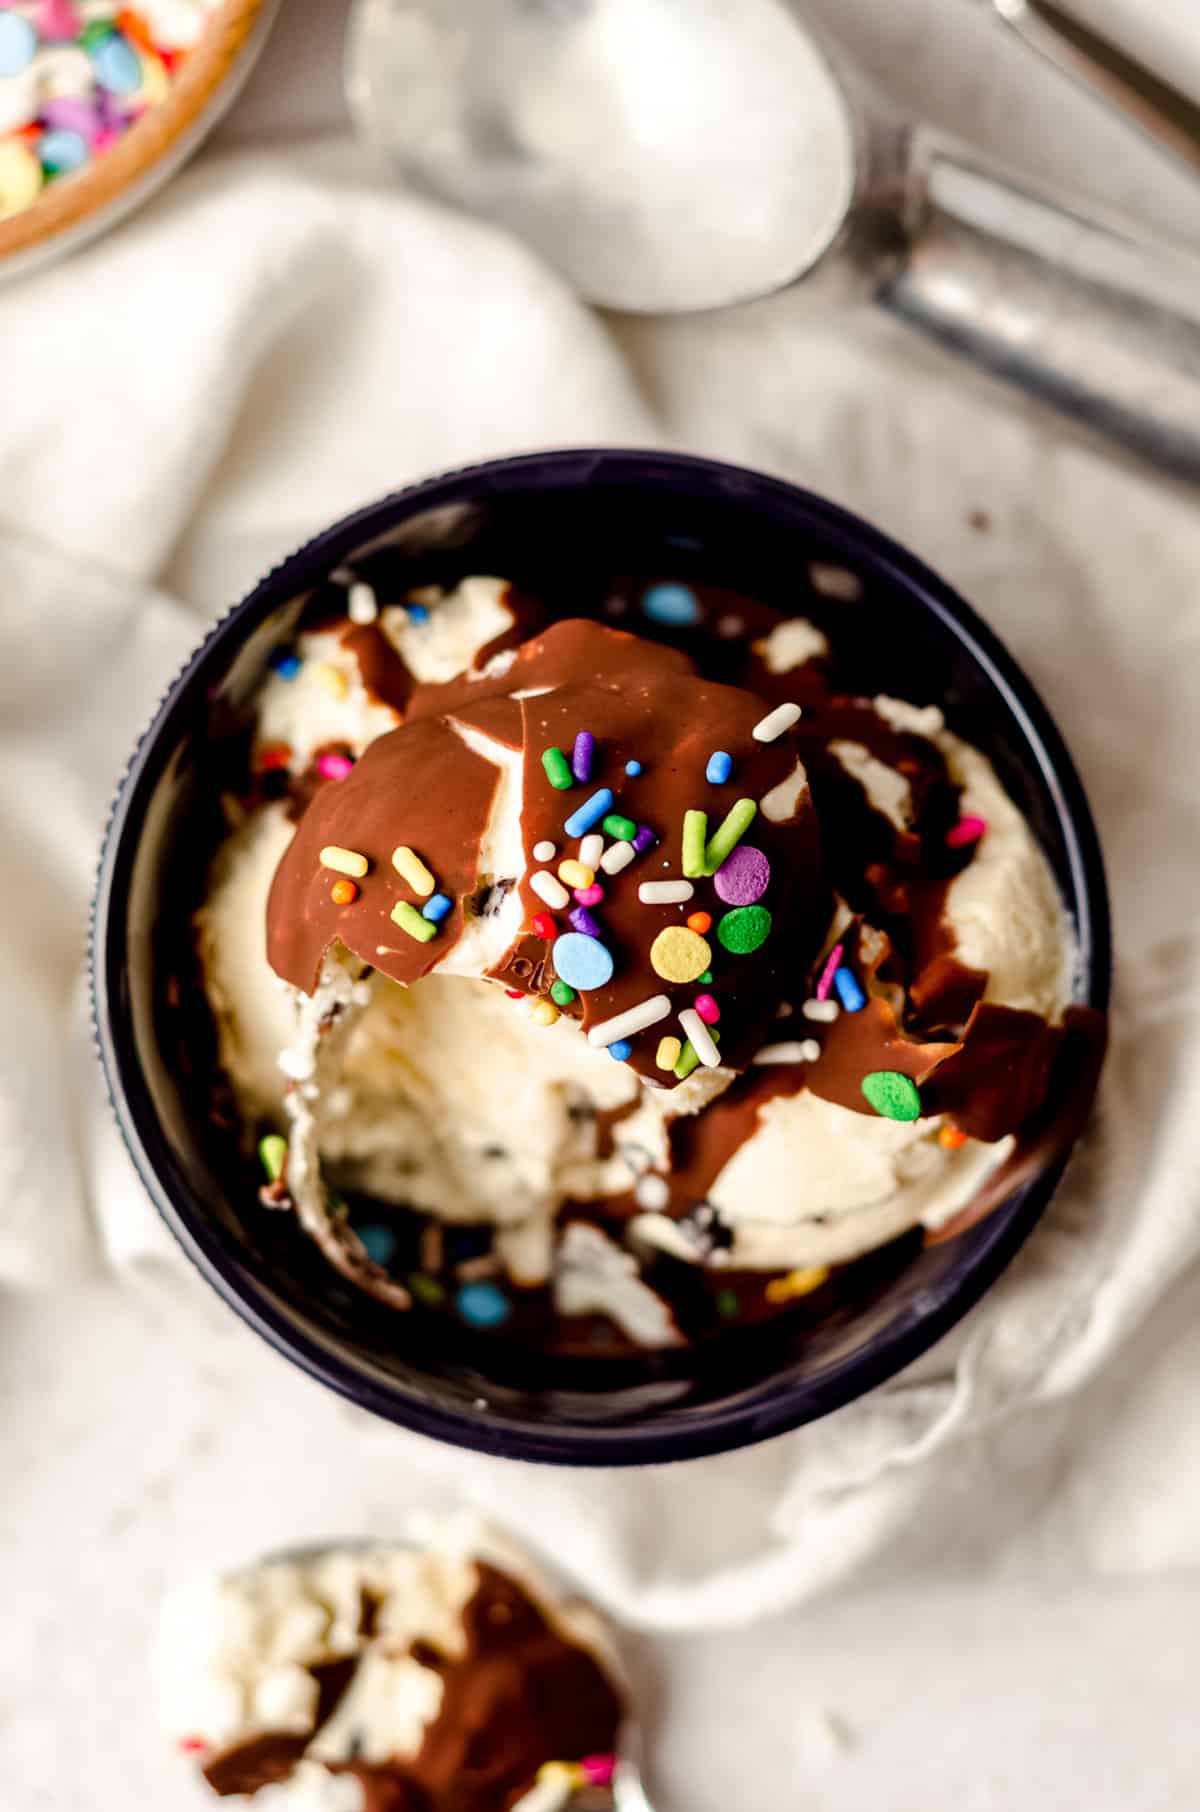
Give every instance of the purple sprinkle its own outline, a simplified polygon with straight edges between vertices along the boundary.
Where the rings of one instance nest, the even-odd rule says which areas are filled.
[[[570,910],[567,916],[574,929],[581,934],[596,939],[601,937],[601,929],[597,921],[587,908],[581,906],[577,906]]]
[[[572,771],[575,779],[580,782],[587,782],[591,778],[595,745],[595,738],[591,732],[584,730],[578,733],[574,742],[572,762]]]
[[[638,827],[636,834],[633,840],[633,848],[638,855],[645,854],[657,844],[659,837],[648,827],[643,825]]]
[[[755,847],[743,844],[736,847],[714,875],[714,887],[720,899],[730,906],[748,906],[760,900],[767,891],[771,876],[770,864],[764,853]]]

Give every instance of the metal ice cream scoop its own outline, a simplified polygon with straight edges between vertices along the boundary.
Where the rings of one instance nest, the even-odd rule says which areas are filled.
[[[351,28],[347,86],[359,125],[415,185],[517,233],[591,302],[652,314],[722,308],[805,280],[835,298],[863,294],[988,370],[1180,474],[1200,480],[1200,256],[1143,240],[1132,227],[1082,216],[1054,195],[1035,193],[923,125],[893,115],[845,61],[835,61],[786,0],[445,0],[360,0]],[[988,0],[1009,23],[1176,153],[1192,145],[1189,127],[1145,84],[1136,88],[1061,34],[1039,0]]]

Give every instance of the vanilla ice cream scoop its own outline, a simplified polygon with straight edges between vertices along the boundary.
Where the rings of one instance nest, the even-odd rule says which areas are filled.
[[[758,1313],[775,1269],[815,1280],[917,1227],[931,1237],[997,1196],[999,1181],[1049,1140],[1079,1029],[1074,938],[1046,858],[985,756],[948,730],[939,706],[837,691],[856,662],[825,630],[718,587],[649,586],[655,609],[706,611],[742,685],[715,684],[681,648],[570,618],[541,631],[541,607],[500,580],[473,579],[389,605],[348,576],[343,611],[302,632],[291,671],[277,666],[262,689],[255,750],[287,750],[285,782],[252,801],[217,856],[196,931],[223,1064],[252,1126],[272,1129],[265,1205],[288,1208],[344,1275],[397,1310],[444,1302],[481,1327],[520,1319],[527,1339],[590,1345],[599,1320],[634,1347],[680,1345],[732,1283]]]

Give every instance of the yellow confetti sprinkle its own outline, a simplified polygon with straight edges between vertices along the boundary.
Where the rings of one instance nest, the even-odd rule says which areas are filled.
[[[335,697],[344,699],[349,689],[347,676],[341,669],[327,662],[316,663],[313,670],[315,677],[320,684]]]
[[[562,860],[558,868],[558,877],[566,886],[577,889],[584,889],[594,885],[595,873],[592,868],[572,858]]]
[[[16,139],[4,139],[0,144],[0,220],[5,219],[31,205],[41,192],[44,178],[40,162],[27,145]]]
[[[770,1303],[777,1304],[812,1293],[825,1283],[830,1274],[828,1266],[815,1266],[794,1270],[781,1277],[773,1279],[766,1287],[765,1296]]]
[[[659,1042],[656,1053],[656,1066],[666,1071],[673,1071],[682,1051],[682,1044],[680,1038],[673,1036],[664,1036]]]
[[[710,967],[712,956],[708,942],[696,933],[681,926],[671,926],[660,932],[651,946],[650,963],[659,976],[670,982],[685,983],[695,980]]]
[[[579,1763],[568,1763],[560,1761],[551,1761],[542,1764],[538,1770],[536,1778],[539,1783],[554,1783],[572,1791],[588,1784],[586,1772]]]
[[[434,892],[436,878],[417,854],[407,846],[399,846],[393,850],[391,860],[395,870],[420,897],[427,897]]]
[[[560,1016],[559,1010],[553,1002],[545,999],[539,999],[534,1003],[531,1013],[531,1017],[535,1023],[544,1026],[551,1026],[557,1022]]]
[[[368,859],[360,853],[338,846],[325,846],[320,853],[319,859],[322,866],[354,878],[361,878],[367,874],[369,867]]]

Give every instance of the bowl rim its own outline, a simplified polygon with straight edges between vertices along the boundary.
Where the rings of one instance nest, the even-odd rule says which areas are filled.
[[[844,1406],[912,1364],[974,1306],[1011,1260],[1049,1204],[1070,1155],[1066,1154],[1014,1199],[1001,1204],[975,1230],[977,1243],[967,1267],[921,1293],[861,1351],[832,1361],[828,1369],[767,1396],[687,1410],[671,1421],[671,1410],[618,1426],[572,1423],[556,1428],[488,1407],[475,1414],[441,1405],[397,1381],[383,1383],[302,1330],[187,1197],[177,1200],[162,1179],[169,1148],[146,1088],[121,1007],[125,957],[124,924],[143,806],[163,775],[177,710],[226,665],[227,653],[272,611],[299,594],[374,535],[419,511],[506,492],[574,488],[600,479],[720,492],[755,506],[773,499],[818,525],[828,544],[844,547],[848,564],[868,565],[914,596],[974,660],[998,694],[1036,765],[1061,829],[1077,914],[1082,1004],[1105,1010],[1111,985],[1111,924],[1108,892],[1098,835],[1081,780],[1054,721],[1029,679],[995,634],[959,594],[912,553],[852,512],[802,487],[743,467],[688,454],[591,447],[526,454],[465,466],[404,487],[343,517],[295,549],[217,620],[167,689],[120,779],[105,831],[90,912],[88,959],[94,1041],[118,1130],[145,1189],[179,1246],[224,1301],[280,1354],[357,1405],[415,1432],[474,1450],[511,1459],[580,1466],[653,1464],[728,1451],[789,1431]]]

